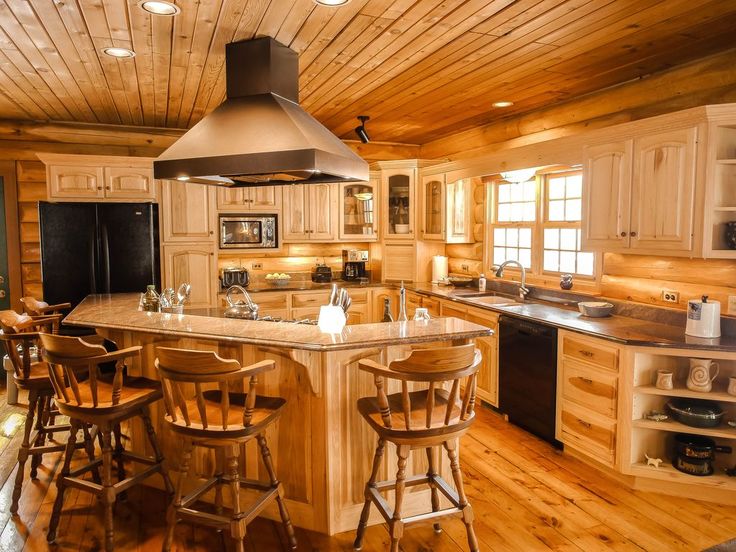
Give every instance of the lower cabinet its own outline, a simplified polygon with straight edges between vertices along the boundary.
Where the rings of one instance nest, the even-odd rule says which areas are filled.
[[[392,316],[395,320],[398,314],[398,304],[399,292],[395,289],[384,289],[373,289],[373,305],[372,322],[382,322],[384,312],[385,300],[388,299]]]
[[[469,308],[465,317],[467,321],[491,328],[494,332],[493,336],[476,338],[476,346],[481,352],[483,359],[478,373],[477,384],[477,393],[478,397],[494,406],[498,407],[498,314],[491,312],[477,309]]]
[[[162,248],[162,252],[164,268],[163,287],[172,287],[176,290],[181,283],[188,282],[191,286],[191,294],[188,306],[193,307],[207,307],[216,305],[217,299],[217,265],[214,244],[165,244]]]

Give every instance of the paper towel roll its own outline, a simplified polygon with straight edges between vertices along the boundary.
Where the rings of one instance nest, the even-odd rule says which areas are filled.
[[[444,256],[437,255],[432,258],[432,283],[437,283],[438,281],[446,279],[448,275],[448,257]]]

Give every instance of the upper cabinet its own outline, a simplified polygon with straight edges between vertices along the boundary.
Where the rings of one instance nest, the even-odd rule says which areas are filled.
[[[367,182],[345,183],[339,184],[339,236],[340,240],[361,241],[375,241],[378,237],[378,211],[378,193],[380,186],[380,178],[376,177]]]
[[[704,227],[704,252],[706,256],[716,258],[736,258],[736,122],[713,123],[709,128],[708,141],[708,170],[706,178],[708,189],[706,196],[706,203]]]
[[[693,252],[696,170],[698,125],[671,130],[640,134],[635,137],[587,147],[584,151],[584,203],[582,244],[584,249],[591,250],[639,252],[648,254]]]
[[[472,183],[470,179],[462,179],[447,184],[445,174],[422,176],[421,195],[421,237],[426,240],[434,240],[449,243],[469,243],[473,241],[472,216]]]
[[[416,169],[412,168],[404,169],[391,168],[382,170],[382,191],[381,195],[382,211],[386,215],[383,219],[383,240],[413,240],[415,236],[414,214],[416,210],[415,195]]]
[[[271,186],[258,186],[256,187],[249,187],[235,188],[219,187],[217,190],[217,208],[221,211],[236,211],[240,212],[257,211],[280,211],[282,206],[282,194],[281,187]]]
[[[167,180],[162,182],[162,213],[161,222],[163,229],[163,242],[193,242],[204,243],[215,242],[216,219],[214,206],[215,200],[215,189],[211,186]]]
[[[283,187],[283,242],[324,241],[333,241],[337,239],[338,231],[337,225],[338,211],[338,184],[297,184]]]
[[[156,199],[156,186],[153,178],[152,159],[101,156],[48,154],[40,154],[39,158],[47,165],[47,190],[49,200],[66,201],[99,201],[103,200],[122,201],[144,201]]]

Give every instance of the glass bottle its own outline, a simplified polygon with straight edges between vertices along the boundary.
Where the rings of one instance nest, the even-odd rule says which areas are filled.
[[[393,322],[394,320],[391,311],[390,298],[384,298],[384,310],[383,315],[382,322]]]
[[[399,307],[398,322],[404,322],[408,320],[406,306],[406,289],[402,280],[399,295]]]
[[[159,296],[156,291],[154,285],[148,285],[147,290],[143,298],[143,310],[151,312],[159,312],[160,302]]]

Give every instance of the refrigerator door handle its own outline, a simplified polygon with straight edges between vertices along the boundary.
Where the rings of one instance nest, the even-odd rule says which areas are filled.
[[[110,268],[109,247],[107,227],[103,222],[101,227],[102,253],[102,274],[104,286],[104,292],[109,294],[111,289],[110,282]]]

